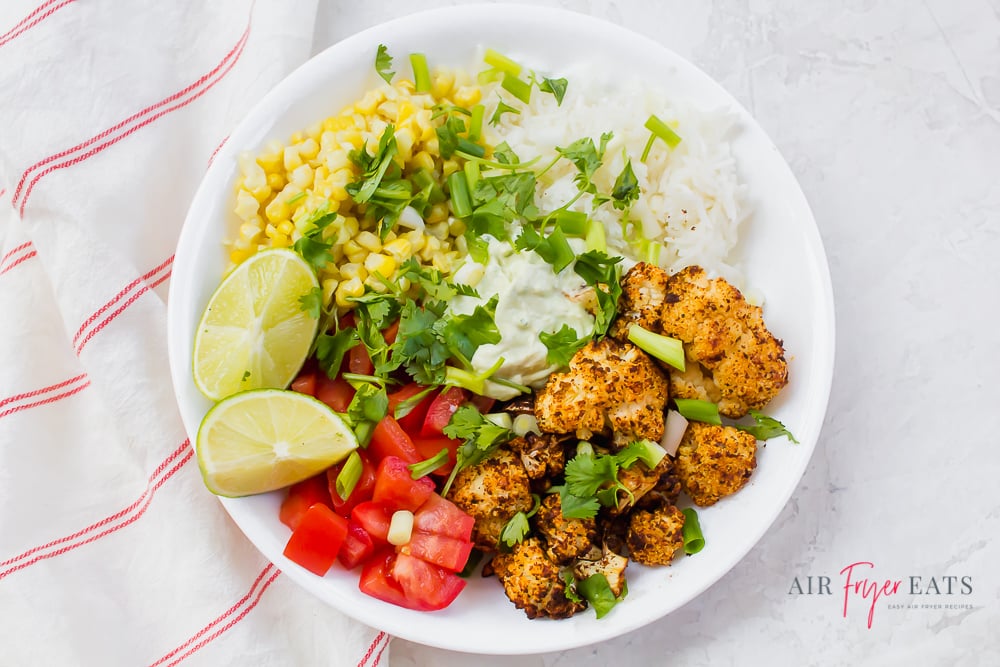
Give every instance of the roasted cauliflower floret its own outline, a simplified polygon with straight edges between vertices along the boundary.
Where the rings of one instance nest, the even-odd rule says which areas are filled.
[[[635,562],[646,565],[670,565],[677,551],[683,547],[683,529],[685,518],[681,510],[671,505],[651,511],[645,510],[637,510],[631,514],[626,540],[630,555]]]
[[[636,508],[653,509],[676,504],[682,488],[674,459],[667,455],[656,468],[661,469],[661,473],[654,487],[636,500]]]
[[[551,493],[545,497],[535,516],[536,527],[546,540],[547,553],[552,560],[558,563],[566,563],[590,552],[597,538],[597,527],[595,518],[581,519],[563,517],[561,499],[559,493]]]
[[[496,551],[502,528],[519,511],[529,512],[533,506],[529,478],[519,458],[510,451],[500,448],[479,464],[463,469],[457,475],[447,497],[475,519],[472,540],[478,548]]]
[[[564,443],[566,435],[546,433],[541,435],[529,433],[523,437],[514,438],[508,445],[515,453],[519,455],[528,475],[531,480],[536,480],[554,477],[562,473],[565,467],[565,452]]]
[[[552,433],[575,433],[579,438],[588,439],[595,433],[606,434],[613,431],[616,443],[623,444],[644,437],[658,442],[664,433],[664,406],[668,398],[668,384],[663,372],[647,355],[632,344],[605,338],[598,342],[592,341],[576,353],[570,362],[568,372],[553,374],[536,398],[535,413],[540,429]]]
[[[676,465],[682,488],[698,506],[710,506],[720,499],[738,491],[746,484],[756,466],[756,440],[754,436],[733,427],[712,425],[698,422],[690,422],[678,448]]]
[[[574,568],[574,575],[577,580],[583,580],[595,574],[603,574],[608,582],[610,590],[615,597],[619,597],[622,593],[626,582],[625,571],[628,564],[628,559],[606,548],[602,549],[595,547],[590,553],[578,560]]]
[[[566,596],[566,586],[560,575],[560,566],[547,557],[541,540],[536,537],[530,537],[515,546],[510,553],[500,553],[493,558],[492,567],[501,583],[508,598],[531,619],[538,617],[567,618],[584,609],[587,605],[569,600]]]
[[[773,336],[764,324],[761,308],[748,303],[739,290],[722,278],[709,279],[704,270],[697,266],[690,266],[671,276],[656,266],[640,262],[623,277],[623,295],[620,302],[619,317],[611,333],[621,340],[626,340],[630,324],[638,324],[654,332],[681,340],[684,345],[688,368],[683,372],[670,370],[670,394],[677,398],[699,398],[718,403],[721,414],[735,419],[745,415],[750,408],[761,409],[787,384],[788,374],[782,342]]]

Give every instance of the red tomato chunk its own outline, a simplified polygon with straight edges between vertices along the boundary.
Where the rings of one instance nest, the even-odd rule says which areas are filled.
[[[373,496],[373,500],[384,504],[393,510],[404,510],[415,511],[428,500],[434,492],[435,488],[433,481],[425,477],[415,480],[413,479],[405,461],[395,456],[388,456],[380,462],[376,475]]]
[[[279,519],[291,529],[295,530],[310,507],[315,504],[331,505],[331,498],[328,489],[325,474],[320,474],[293,485],[288,489],[288,493],[281,506],[279,513]]]
[[[336,491],[336,480],[344,466],[344,462],[327,470],[328,487],[333,509],[342,516],[349,518],[354,507],[363,502],[371,500],[375,482],[376,468],[365,450],[357,450],[362,464],[362,472],[353,490],[346,500],[342,499]]]
[[[425,437],[442,435],[443,431],[458,408],[469,400],[470,393],[464,389],[457,387],[448,387],[439,394],[430,405],[420,434]]]
[[[360,524],[353,520],[348,521],[347,535],[338,555],[338,559],[346,569],[351,570],[367,561],[372,555],[374,551],[374,543],[371,537]]]
[[[283,552],[286,557],[319,576],[324,576],[336,559],[348,531],[348,521],[323,504],[317,503],[309,508],[298,525],[294,530]]]

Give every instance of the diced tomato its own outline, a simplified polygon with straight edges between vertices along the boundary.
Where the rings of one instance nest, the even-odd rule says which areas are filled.
[[[405,461],[395,456],[388,456],[381,461],[377,469],[373,494],[373,501],[382,503],[393,510],[407,510],[414,512],[423,505],[434,492],[435,488],[434,482],[426,477],[413,479]]]
[[[325,373],[320,373],[317,379],[316,393],[315,397],[336,411],[341,413],[345,413],[354,395],[355,391],[353,387],[346,381],[339,377],[333,380],[329,379]]]
[[[335,560],[347,534],[348,524],[346,519],[334,513],[332,509],[320,502],[310,506],[293,532],[283,552],[287,558],[320,576],[324,576]]]
[[[473,546],[471,542],[441,535],[421,532],[413,532],[409,542],[401,551],[454,572],[461,571],[467,562]]]
[[[322,473],[290,486],[287,495],[283,501],[279,513],[279,519],[293,531],[297,528],[303,517],[311,506],[318,503],[328,506],[332,505],[325,474]]]
[[[367,561],[374,552],[374,543],[371,537],[363,527],[352,519],[348,521],[347,535],[341,547],[338,558],[345,568],[350,570]]]
[[[350,349],[347,354],[348,369],[352,373],[367,375],[371,375],[374,370],[374,366],[369,356],[368,351],[365,345],[359,343]]]
[[[381,420],[374,429],[368,451],[374,461],[380,461],[388,456],[395,456],[410,464],[416,463],[422,460],[419,453],[414,446],[411,439],[391,414]]]
[[[436,456],[443,449],[448,450],[449,462],[431,473],[432,475],[444,476],[450,473],[456,461],[456,455],[458,447],[462,445],[463,441],[446,437],[445,435],[428,437],[418,436],[412,438],[413,443],[423,460]]]
[[[290,388],[294,391],[312,396],[315,396],[316,392],[316,387],[317,381],[315,372],[304,372],[299,375],[291,384]]]
[[[382,331],[383,338],[387,345],[391,345],[395,342],[398,332],[400,324],[400,320],[398,319]]]
[[[398,553],[392,566],[391,574],[402,590],[409,608],[425,611],[439,610],[448,606],[466,586],[466,581],[455,574],[433,564],[404,553]]]
[[[490,397],[479,395],[473,395],[469,401],[483,414],[488,414],[492,409],[497,400]]]
[[[453,415],[461,405],[468,401],[470,393],[466,390],[458,387],[448,387],[436,396],[434,400],[430,405],[420,433],[424,437],[441,435]]]
[[[427,500],[414,514],[414,531],[442,535],[465,541],[470,541],[474,524],[474,519],[450,501],[435,493],[430,496]]]
[[[351,513],[351,519],[358,524],[375,540],[386,544],[393,511],[382,503],[371,501],[366,501],[354,507]]]
[[[391,549],[383,549],[375,552],[362,568],[359,581],[359,590],[375,598],[389,603],[408,608],[412,608],[402,588],[391,576],[396,559],[396,553]]]
[[[375,482],[376,466],[371,460],[366,450],[358,449],[357,451],[361,460],[362,472],[354,488],[346,501],[341,498],[336,490],[336,480],[344,466],[343,462],[327,470],[328,489],[333,509],[342,516],[349,517],[352,509],[361,502],[371,500]]]
[[[400,425],[411,437],[419,433],[430,405],[433,401],[436,394],[432,391],[426,394],[406,415],[396,418]],[[414,382],[406,385],[388,395],[389,403],[389,414],[395,416],[396,409],[401,403],[426,390],[425,386]]]

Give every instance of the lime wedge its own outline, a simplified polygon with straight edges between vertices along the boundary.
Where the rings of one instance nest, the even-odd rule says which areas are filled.
[[[313,269],[296,252],[285,249],[273,249],[259,252],[240,264],[223,280],[210,299],[195,335],[193,358],[193,375],[196,386],[207,397],[216,401],[240,391],[259,388],[286,388],[304,363],[317,330],[319,321],[301,309],[300,299],[319,286]]]
[[[274,389],[261,389],[241,392],[222,400],[206,414],[198,430],[196,448],[199,464],[206,486],[217,495],[235,497],[267,492],[287,486],[312,476],[347,457],[358,445],[355,434],[337,414],[326,405],[310,396],[293,391]]]

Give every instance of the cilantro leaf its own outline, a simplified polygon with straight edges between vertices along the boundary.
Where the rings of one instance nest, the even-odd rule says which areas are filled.
[[[339,373],[343,359],[349,349],[359,342],[356,331],[352,326],[341,330],[334,334],[320,333],[317,338],[316,347],[316,356],[321,369],[332,379],[336,378]]]
[[[466,123],[463,119],[454,114],[450,114],[444,123],[435,130],[439,143],[439,152],[443,159],[447,159],[451,157],[458,148],[460,135],[467,131]]]
[[[451,355],[447,346],[432,329],[441,315],[423,306],[418,306],[413,300],[408,300],[402,307],[400,315],[400,324],[396,340],[391,349],[393,362],[403,366],[414,380],[423,385],[441,385],[445,378],[445,364]]]
[[[513,432],[487,419],[472,404],[466,404],[459,407],[443,430],[443,434],[451,438],[465,440],[458,448],[456,454],[456,463],[440,495],[446,495],[458,472],[466,467],[477,464],[489,456],[496,448],[514,438]]]
[[[467,360],[471,360],[477,349],[484,344],[495,344],[500,342],[501,336],[495,321],[495,313],[498,302],[498,295],[494,295],[486,304],[476,306],[472,314],[460,314],[438,320],[442,323],[438,329],[443,339],[448,342],[449,348]]]
[[[541,332],[538,337],[548,350],[546,359],[549,364],[564,367],[568,365],[574,354],[588,342],[589,337],[577,338],[577,332],[565,322],[556,333]]]
[[[550,78],[544,78],[539,85],[539,91],[551,93],[557,101],[557,105],[561,106],[568,84],[567,79],[563,78],[554,79]]]
[[[321,287],[317,286],[312,289],[307,293],[299,298],[300,309],[308,314],[315,319],[319,319],[323,313],[323,291]]]
[[[506,523],[501,532],[499,541],[508,547],[512,547],[523,540],[530,528],[527,515],[523,511],[519,511]]]
[[[575,603],[582,603],[585,601],[577,594],[577,583],[572,568],[568,567],[560,571],[560,577],[565,585],[565,595],[568,600]]]
[[[564,148],[556,147],[557,152],[575,165],[579,172],[574,180],[580,190],[587,191],[589,187],[593,187],[591,181],[594,174],[601,165],[601,159],[592,139],[588,137],[584,137]]]
[[[606,253],[595,250],[591,250],[577,257],[574,266],[574,271],[583,278],[586,283],[595,288],[595,293],[598,303],[598,310],[595,314],[595,323],[594,332],[596,336],[601,337],[605,335],[618,310],[618,304],[622,291],[620,283],[620,267],[621,257],[609,257]]]
[[[381,421],[388,413],[388,400],[385,386],[378,386],[372,383],[365,382],[360,384],[347,410],[348,417],[355,425],[365,421],[375,423]]]
[[[604,455],[595,456],[579,454],[565,464],[565,480],[568,491],[574,495],[583,498],[593,496],[603,487],[608,484],[617,485],[618,463],[614,456]]]
[[[595,517],[600,509],[600,503],[597,498],[592,497],[586,498],[579,497],[569,492],[565,485],[557,487],[552,487],[550,490],[559,492],[561,500],[561,509],[563,517],[583,519]]]
[[[324,230],[337,219],[337,212],[328,212],[328,205],[324,203],[309,215],[303,225],[304,235],[294,243],[293,249],[315,269],[322,269],[329,263],[334,261],[333,255],[329,252],[333,244],[324,240]]]
[[[398,150],[394,134],[394,125],[388,124],[380,138],[377,150],[374,155],[369,155],[367,151],[367,144],[358,151],[352,151],[351,157],[363,170],[361,180],[347,186],[347,190],[357,204],[366,203],[375,193],[390,167],[394,164],[393,159]]]
[[[375,68],[378,74],[387,84],[391,84],[395,72],[391,71],[393,59],[391,55],[389,55],[387,47],[383,44],[379,44],[376,55],[375,62]]]
[[[503,114],[508,113],[521,114],[520,110],[507,104],[501,100],[500,100],[495,111],[488,122],[495,127],[501,120]],[[494,148],[494,156],[498,157],[496,150]]]
[[[508,142],[503,142],[494,147],[493,156],[496,161],[502,164],[516,165],[520,163],[520,159],[507,143]]]
[[[585,579],[576,581],[576,590],[577,594],[587,600],[594,609],[598,620],[605,615],[628,595],[627,584],[623,586],[621,594],[616,597],[612,591],[606,577],[603,573],[598,572],[589,576]]]
[[[632,203],[638,199],[640,194],[639,186],[631,165],[631,160],[628,159],[622,171],[617,178],[614,185],[612,193],[613,205],[617,210],[627,210],[631,208]]]
[[[791,432],[779,421],[771,417],[765,415],[754,409],[750,409],[749,413],[755,421],[755,425],[747,425],[735,424],[734,426],[738,429],[749,433],[759,440],[766,440],[782,436],[786,436],[792,443],[799,444]]]

